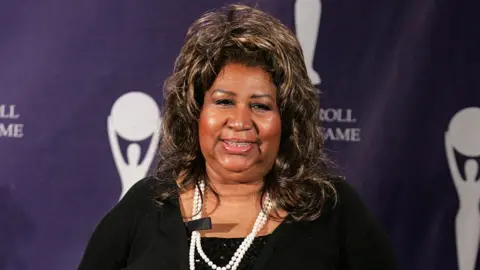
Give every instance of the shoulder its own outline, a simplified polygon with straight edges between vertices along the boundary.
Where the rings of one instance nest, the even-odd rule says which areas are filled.
[[[148,213],[158,210],[161,203],[159,200],[159,196],[162,192],[175,187],[174,183],[171,183],[166,180],[163,180],[153,176],[149,176],[138,181],[133,185],[107,215],[108,216],[119,216],[128,217],[135,221],[142,218]]]
[[[354,208],[359,207],[364,208],[365,206],[360,196],[353,186],[343,177],[336,177],[331,179],[331,182],[335,189],[336,195],[335,197],[336,201],[336,205],[343,210],[347,210],[344,208]]]
[[[126,197],[128,196],[132,198],[143,197],[148,196],[146,197],[151,197],[155,195],[156,191],[163,185],[165,185],[165,182],[157,178],[152,176],[148,176],[136,182],[129,190],[125,196]]]
[[[151,177],[147,177],[142,179],[137,182],[131,187],[120,201],[119,204],[139,204],[143,202],[151,201],[155,199],[158,182],[155,178]]]
[[[376,218],[366,206],[361,197],[353,187],[344,179],[333,180],[337,195],[337,200],[335,206],[331,209],[337,216],[337,227],[342,244],[343,255],[347,258],[346,263],[350,265],[351,269],[367,269],[371,270],[375,269],[396,269],[396,261],[394,251],[388,236]]]
[[[360,195],[354,187],[344,178],[339,177],[332,180],[331,181],[335,189],[335,196],[331,198],[330,207],[331,211],[339,218],[338,221],[347,227],[357,227],[355,226],[368,227],[376,223],[375,218],[369,209],[368,209]]]
[[[91,236],[78,269],[86,269],[90,270],[97,269],[123,269],[129,255],[132,246],[132,242],[136,235],[141,224],[154,224],[153,219],[157,210],[156,199],[158,192],[161,192],[163,182],[153,177],[147,177],[135,183],[114,207],[100,220]],[[105,250],[108,250],[108,256],[105,256]]]
[[[344,178],[337,178],[331,181],[336,191],[335,197],[331,198],[326,211],[329,211],[335,218],[339,230],[344,233],[349,234],[366,234],[373,231],[383,233],[383,231],[375,216],[367,206],[355,188]]]
[[[146,177],[136,182],[128,191],[125,196],[125,198],[136,199],[137,199],[154,196],[155,190],[158,185],[158,181],[156,178],[152,177]]]
[[[128,205],[135,204],[155,204],[159,198],[159,194],[164,191],[175,189],[176,187],[174,183],[170,181],[157,178],[158,177],[150,176],[140,180],[133,185],[124,196],[119,203]]]

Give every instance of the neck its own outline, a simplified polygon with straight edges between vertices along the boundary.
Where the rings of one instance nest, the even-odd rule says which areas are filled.
[[[218,194],[221,199],[249,200],[253,197],[257,197],[260,196],[260,192],[263,185],[263,181],[261,180],[253,182],[242,183],[226,182],[221,182],[213,181],[209,178],[208,183],[209,187]]]
[[[263,178],[258,179],[242,181],[234,180],[228,180],[214,173],[208,173],[208,169],[207,172],[208,186],[216,193],[217,193],[223,204],[230,201],[235,203],[244,202],[252,202],[252,198],[254,199],[253,201],[257,201],[261,194],[261,190],[264,184]]]

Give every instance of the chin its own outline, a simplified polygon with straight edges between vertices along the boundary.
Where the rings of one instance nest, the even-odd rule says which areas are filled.
[[[234,173],[238,173],[239,174],[247,171],[252,167],[250,166],[229,165],[225,165],[223,166],[222,166],[224,170]]]

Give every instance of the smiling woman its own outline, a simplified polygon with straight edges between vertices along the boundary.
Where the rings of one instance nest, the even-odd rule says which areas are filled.
[[[148,270],[152,269],[325,269],[356,270],[395,269],[393,253],[385,236],[353,189],[344,181],[329,175],[327,159],[324,155],[320,118],[319,95],[308,77],[300,45],[291,31],[270,15],[246,6],[233,5],[223,9],[203,15],[188,30],[185,43],[176,61],[173,73],[166,82],[161,141],[159,148],[160,161],[156,175],[138,182],[99,224],[89,243],[79,269],[83,270],[110,269]]]

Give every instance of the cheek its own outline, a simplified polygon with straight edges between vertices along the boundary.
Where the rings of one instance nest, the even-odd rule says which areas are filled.
[[[265,142],[269,143],[269,147],[278,147],[277,145],[279,144],[281,136],[281,120],[279,116],[274,116],[265,119],[258,125],[260,133],[260,138]]]
[[[199,129],[200,143],[203,144],[211,140],[218,135],[223,123],[221,115],[215,112],[207,110],[201,112],[199,119]]]

